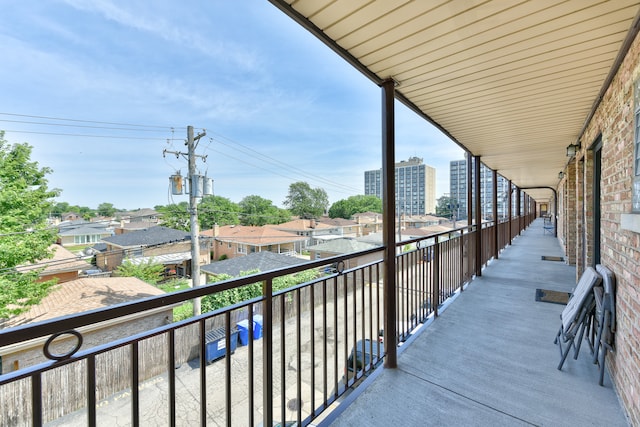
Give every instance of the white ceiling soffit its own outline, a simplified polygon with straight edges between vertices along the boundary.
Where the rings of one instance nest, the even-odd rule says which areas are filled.
[[[603,1],[583,0],[562,1],[552,0],[513,1],[505,0],[426,0],[422,1],[380,0],[269,0],[276,6],[317,36],[377,84],[388,78],[396,79],[398,99],[433,123],[469,152],[481,156],[481,161],[520,187],[557,187],[559,173],[567,163],[566,146],[577,142],[592,111],[617,66],[617,61],[637,32],[634,28],[640,2],[628,0]],[[530,189],[526,192],[538,200],[550,199],[551,191]]]

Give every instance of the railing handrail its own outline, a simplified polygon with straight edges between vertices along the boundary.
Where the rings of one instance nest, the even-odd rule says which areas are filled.
[[[30,340],[53,334],[60,331],[71,330],[88,325],[102,322],[141,312],[169,306],[193,299],[277,277],[320,267],[358,257],[384,251],[384,246],[312,261],[297,265],[275,269],[246,276],[238,277],[175,292],[117,304],[76,314],[69,315],[13,327],[0,330],[0,347]]]

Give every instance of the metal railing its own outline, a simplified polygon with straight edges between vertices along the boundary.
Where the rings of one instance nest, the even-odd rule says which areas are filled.
[[[0,425],[95,425],[101,422],[166,425],[221,423],[240,425],[272,424],[273,420],[295,421],[304,426],[317,417],[379,365],[385,354],[381,337],[384,312],[382,247],[216,283],[19,327],[0,330],[0,349],[4,366],[11,357],[18,357],[30,348],[48,356],[0,376]],[[476,226],[470,226],[428,237],[398,243],[396,260],[397,342],[405,341],[416,327],[438,313],[439,306],[468,283],[474,275]],[[258,283],[262,290],[261,296],[191,318],[131,334],[123,333],[134,319],[144,324],[144,318],[196,298],[230,292]],[[312,269],[319,271],[316,279],[274,293],[274,279]],[[498,238],[503,245],[506,223],[485,225],[481,232],[492,234],[492,227],[499,227]],[[485,264],[496,242],[486,236],[482,257]],[[328,263],[336,266],[329,275],[324,270]]]

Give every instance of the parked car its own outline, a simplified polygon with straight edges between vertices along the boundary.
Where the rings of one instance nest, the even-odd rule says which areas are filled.
[[[367,367],[373,368],[382,362],[382,357],[384,354],[384,344],[380,341],[376,342],[369,339],[359,340],[354,348],[353,347],[347,361],[343,380],[346,385],[351,378],[360,376],[363,370]],[[373,367],[370,366],[373,362]]]

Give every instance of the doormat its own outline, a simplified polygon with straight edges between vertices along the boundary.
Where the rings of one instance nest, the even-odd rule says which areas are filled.
[[[536,289],[535,300],[541,302],[546,302],[566,305],[571,295],[570,293],[543,289]]]
[[[541,258],[542,260],[553,261],[559,261],[564,262],[564,258],[563,257],[555,256],[544,256],[544,254]]]

